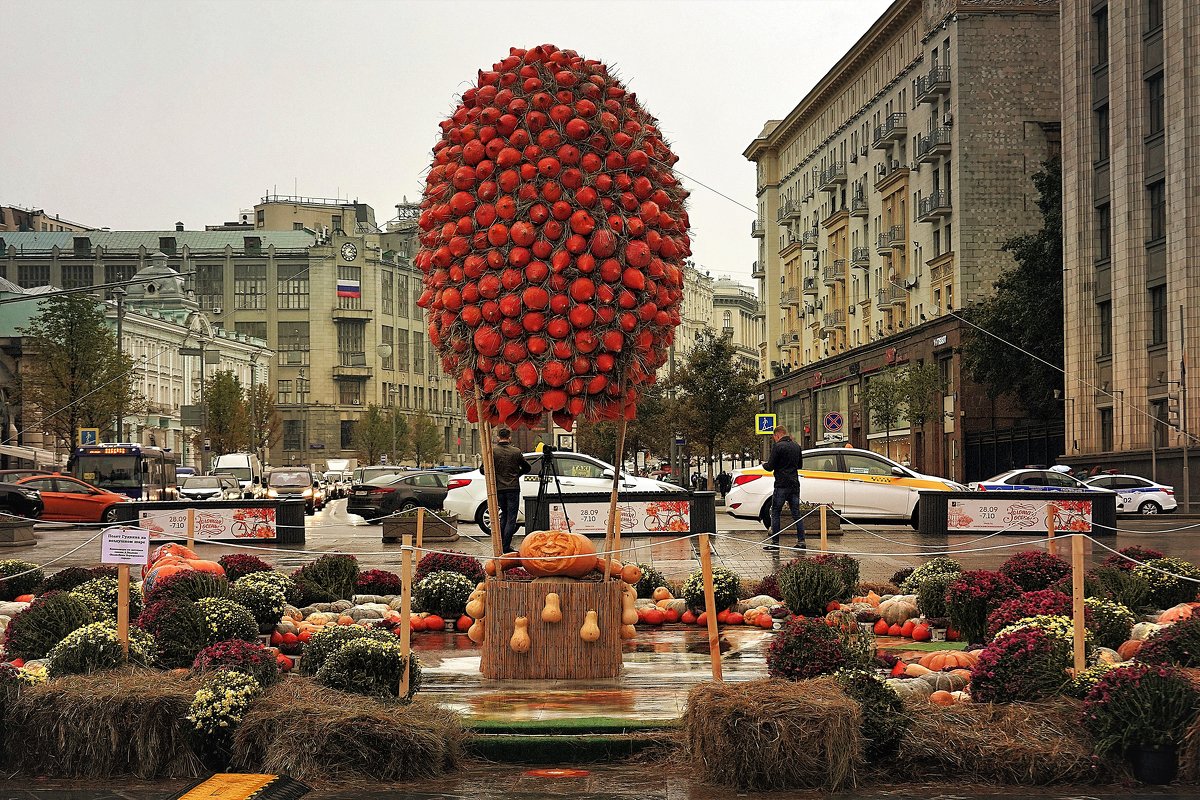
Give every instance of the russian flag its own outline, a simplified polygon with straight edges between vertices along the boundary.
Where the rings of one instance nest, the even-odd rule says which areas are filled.
[[[337,297],[352,298],[361,298],[361,288],[360,281],[348,279],[338,279],[337,284]]]

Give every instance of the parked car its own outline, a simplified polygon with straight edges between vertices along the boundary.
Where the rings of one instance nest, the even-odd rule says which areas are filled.
[[[176,476],[178,480],[196,475],[196,469],[189,466],[176,466]]]
[[[0,513],[31,519],[40,518],[43,512],[44,504],[40,494],[36,489],[5,482],[0,482]]]
[[[1100,475],[1083,481],[1090,487],[1115,491],[1118,495],[1116,511],[1120,513],[1136,513],[1146,515],[1152,515],[1165,512],[1169,513],[1177,510],[1177,502],[1174,496],[1173,487],[1160,484],[1139,476],[1120,474],[1115,475]]]
[[[880,454],[864,449],[830,447],[803,451],[800,473],[800,495],[802,502],[830,505],[846,518],[902,520],[917,528],[919,491],[961,491],[965,487],[951,480],[916,472]],[[760,467],[734,470],[731,490],[726,497],[726,512],[735,517],[758,519],[769,528],[774,482],[773,474]]]
[[[349,491],[348,474],[340,471],[326,471],[323,476],[324,480],[329,492],[330,499],[336,499],[348,496]]]
[[[583,454],[561,453],[554,456],[554,462],[563,494],[573,494],[611,491],[614,473],[614,466]],[[473,520],[486,534],[491,531],[486,498],[486,485],[482,472],[477,469],[451,476],[445,501],[443,507],[463,520]],[[523,454],[531,466],[531,473],[523,476],[520,483],[522,500],[518,521],[524,520],[524,500],[536,497],[540,484],[539,472],[544,454],[537,452]],[[621,472],[620,488],[625,491],[651,492],[678,491],[678,487],[647,478],[637,477]],[[552,477],[546,489],[553,498],[558,490]]]
[[[279,467],[271,470],[266,478],[267,494],[268,498],[304,500],[307,514],[314,514],[318,507],[316,480],[311,470],[306,467]]]
[[[451,478],[449,474],[441,471],[430,470],[379,476],[366,483],[353,485],[347,505],[347,512],[363,517],[367,522],[375,522],[380,518],[421,506],[432,509],[442,509]]]
[[[16,485],[39,491],[44,508],[41,518],[48,521],[90,522],[117,522],[117,505],[131,500],[128,496],[104,490],[72,477],[56,473],[48,475],[38,475],[18,480]]]
[[[1061,492],[1105,491],[1109,490],[1091,486],[1067,473],[1051,469],[1012,469],[985,480],[968,484],[969,489],[976,491],[1003,490],[1008,491],[1021,490]]]
[[[409,468],[398,465],[372,465],[370,466],[359,466],[353,472],[351,481],[351,485],[366,483],[375,478],[384,475],[390,475],[398,474],[409,471]]]
[[[179,485],[178,493],[181,500],[234,500],[241,499],[242,495],[240,484],[236,476],[228,476],[210,475],[208,476],[193,476],[185,478]]]
[[[9,470],[0,470],[0,482],[15,483],[23,478],[41,475],[47,475],[56,474],[49,470],[27,469],[11,469]]]

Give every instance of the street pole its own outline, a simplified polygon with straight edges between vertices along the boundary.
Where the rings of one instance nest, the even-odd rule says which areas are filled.
[[[205,398],[205,349],[206,341],[202,336],[199,340],[200,360],[200,394],[201,416],[201,474],[207,474],[209,470],[209,450],[207,434],[208,411]]]
[[[118,355],[123,354],[123,319],[125,311],[124,303],[127,292],[120,286],[113,289],[113,295],[116,301],[116,336]],[[114,425],[114,441],[120,443],[122,439],[124,409],[123,394],[118,391],[118,405],[116,411]]]
[[[251,365],[250,388],[250,439],[251,449],[257,459],[259,457],[258,448],[258,420],[256,410],[256,396],[257,391],[256,378],[256,369],[257,365],[256,360],[252,360]]]
[[[1188,414],[1188,403],[1186,373],[1186,347],[1185,326],[1183,306],[1180,305],[1180,409],[1179,416],[1180,428],[1183,434],[1182,450],[1183,468],[1183,499],[1184,513],[1190,513],[1191,509],[1190,496],[1189,447]]]

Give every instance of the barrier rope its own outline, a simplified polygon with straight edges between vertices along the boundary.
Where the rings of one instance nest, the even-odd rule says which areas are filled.
[[[9,580],[40,571],[44,568],[60,561],[72,555],[97,538],[102,535],[103,531],[98,531],[86,540],[65,553],[31,569],[5,576],[0,576],[0,583]]]
[[[1173,577],[1178,579],[1200,584],[1200,579],[1173,573],[1137,560],[1099,541],[1086,534],[1085,537],[1101,548],[1137,565],[1149,570]]]
[[[881,552],[831,550],[821,551],[829,554],[865,557],[894,557],[899,558],[915,556],[930,556],[981,552],[985,552],[1045,543],[1056,540],[1047,537],[1038,539],[1021,541],[965,550],[947,550],[928,553],[914,553],[910,552],[894,553],[879,553]],[[744,543],[758,544],[758,540],[748,540],[727,534],[715,533],[709,533],[711,537]],[[807,548],[790,547],[781,545],[779,550],[786,550],[810,556],[814,552]],[[1065,534],[1058,539],[1067,539]]]

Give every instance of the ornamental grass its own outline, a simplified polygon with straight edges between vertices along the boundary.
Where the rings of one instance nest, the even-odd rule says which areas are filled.
[[[369,782],[372,786],[443,774],[459,763],[463,732],[456,715],[420,698],[406,705],[338,692],[308,680],[288,678],[266,692],[244,717],[234,737],[232,770],[284,774],[301,781]]]
[[[682,724],[692,759],[706,781],[745,791],[820,789],[833,792],[854,787],[863,749],[860,706],[840,689],[833,677],[824,677],[805,681],[764,680],[745,683],[708,682],[697,685],[690,692]]]

